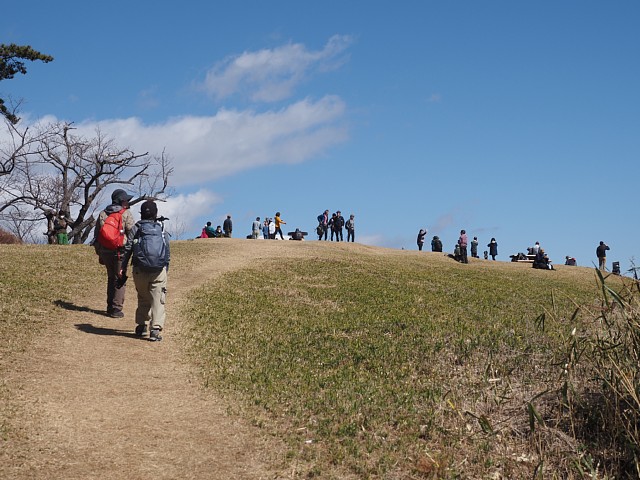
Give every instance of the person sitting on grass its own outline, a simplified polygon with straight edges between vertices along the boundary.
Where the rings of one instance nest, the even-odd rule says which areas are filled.
[[[432,252],[442,252],[442,248],[443,248],[442,242],[439,237],[438,235],[434,236],[431,242]]]
[[[544,249],[540,248],[537,253],[532,266],[537,269],[554,270],[553,266],[548,256],[544,251]]]
[[[210,221],[208,221],[204,229],[206,234],[207,238],[213,238],[217,235],[215,235],[215,230]]]

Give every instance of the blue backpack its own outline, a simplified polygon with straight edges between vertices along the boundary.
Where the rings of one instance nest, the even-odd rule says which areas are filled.
[[[144,221],[137,224],[138,228],[133,243],[133,265],[144,271],[151,272],[160,272],[167,264],[167,239],[161,224],[157,222],[150,222]]]

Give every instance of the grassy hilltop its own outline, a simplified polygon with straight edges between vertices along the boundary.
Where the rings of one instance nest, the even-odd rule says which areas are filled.
[[[616,449],[617,435],[602,430],[605,419],[598,406],[609,405],[606,393],[600,398],[589,381],[593,376],[592,365],[601,365],[595,346],[608,324],[609,301],[624,306],[626,300],[615,293],[624,290],[623,278],[609,277],[604,288],[592,268],[558,266],[556,271],[536,271],[526,264],[473,260],[465,266],[440,254],[321,242],[281,242],[281,254],[274,258],[262,252],[263,242],[257,240],[248,251],[247,240],[220,240],[175,241],[172,245],[172,269],[191,269],[202,255],[251,256],[251,268],[232,269],[189,294],[184,304],[189,322],[181,331],[188,356],[201,373],[204,386],[221,391],[237,405],[235,413],[253,419],[256,426],[289,441],[290,461],[305,467],[307,477],[402,478],[531,478],[577,478],[606,471],[621,474],[633,471],[633,450]],[[0,246],[0,338],[11,339],[0,347],[3,357],[29,347],[30,338],[46,322],[61,322],[65,313],[54,302],[71,301],[84,287],[103,288],[102,271],[89,247]]]

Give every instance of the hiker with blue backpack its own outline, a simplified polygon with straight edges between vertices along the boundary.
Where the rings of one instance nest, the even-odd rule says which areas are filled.
[[[161,332],[165,322],[165,304],[167,288],[167,276],[170,260],[170,251],[168,234],[164,232],[163,222],[166,218],[157,216],[158,210],[155,201],[148,200],[141,205],[141,220],[135,224],[128,236],[120,276],[122,283],[126,282],[126,275],[128,263],[132,258],[132,270],[134,283],[138,294],[138,304],[135,315],[136,326],[135,331],[136,336],[143,337],[149,332],[149,341],[158,341],[162,340]]]
[[[125,315],[122,311],[124,305],[126,289],[124,285],[118,288],[118,277],[121,267],[126,236],[134,227],[135,221],[133,216],[129,209],[129,203],[133,197],[121,189],[115,189],[111,196],[112,203],[100,213],[95,226],[93,244],[100,263],[106,267],[107,273],[107,315],[113,318],[121,318]]]

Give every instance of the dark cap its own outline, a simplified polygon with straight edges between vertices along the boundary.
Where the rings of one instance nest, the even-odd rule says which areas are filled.
[[[149,200],[144,202],[141,206],[141,219],[156,219],[158,210],[155,201]]]
[[[124,201],[130,201],[133,197],[134,196],[128,194],[125,190],[121,189],[117,189],[112,193],[111,198],[113,203],[118,204]]]

